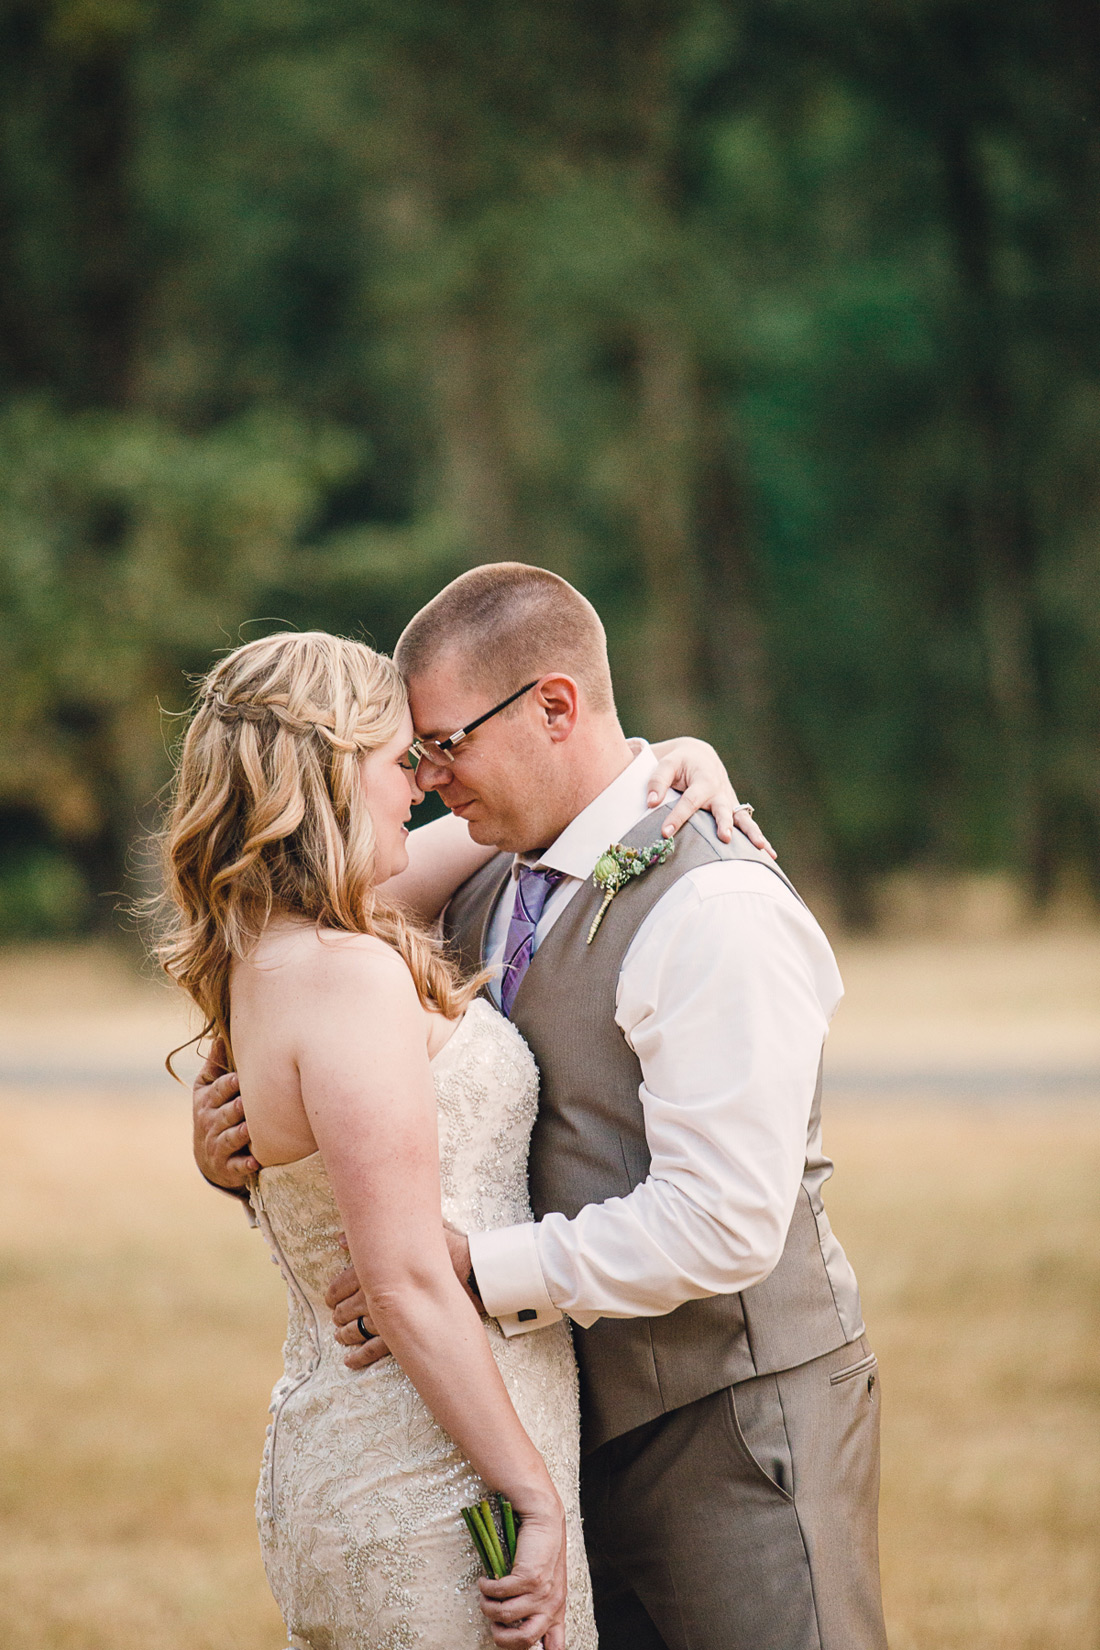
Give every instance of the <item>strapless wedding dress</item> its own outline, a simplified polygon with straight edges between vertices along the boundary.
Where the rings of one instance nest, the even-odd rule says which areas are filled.
[[[347,1260],[337,1241],[343,1224],[320,1156],[261,1170],[252,1192],[257,1219],[288,1284],[289,1315],[283,1374],[275,1387],[256,1505],[265,1568],[294,1650],[472,1650],[493,1645],[476,1584],[481,1568],[459,1511],[489,1492],[391,1356],[362,1373],[347,1370],[324,1300],[325,1288]],[[443,1217],[462,1230],[485,1230],[530,1220],[526,1175],[528,1144],[537,1104],[537,1072],[519,1032],[485,1001],[477,998],[432,1065],[438,1105]],[[579,1423],[576,1368],[566,1323],[508,1339],[490,1319],[485,1332],[518,1415],[544,1458],[567,1510],[569,1579],[568,1650],[597,1650],[578,1504]]]

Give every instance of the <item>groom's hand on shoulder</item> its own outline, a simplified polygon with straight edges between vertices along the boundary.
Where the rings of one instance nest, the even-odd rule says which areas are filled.
[[[240,1096],[237,1073],[225,1070],[225,1048],[219,1039],[213,1046],[193,1086],[193,1147],[196,1164],[205,1178],[219,1188],[239,1195],[245,1192],[248,1179],[260,1167],[249,1151],[249,1133]]]

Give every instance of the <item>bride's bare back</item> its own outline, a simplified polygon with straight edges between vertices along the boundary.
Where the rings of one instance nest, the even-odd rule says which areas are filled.
[[[357,1059],[363,1022],[369,1015],[373,984],[390,993],[400,977],[411,986],[411,977],[404,961],[393,948],[375,936],[316,929],[312,924],[277,917],[269,924],[251,958],[233,962],[230,991],[232,1046],[255,1157],[264,1166],[289,1163],[314,1153],[318,1146],[302,1095],[299,1051],[308,1047],[319,1025],[325,1023],[330,1054],[339,1066],[342,1040]],[[427,1082],[427,1066],[455,1031],[457,1022],[420,1007],[419,1016],[409,1015],[410,1055]],[[364,995],[360,1013],[349,1016],[344,1038],[332,1015],[333,1001],[360,988]]]

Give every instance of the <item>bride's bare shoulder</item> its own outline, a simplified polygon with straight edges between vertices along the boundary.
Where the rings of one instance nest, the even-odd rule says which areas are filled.
[[[312,924],[276,919],[268,925],[245,967],[258,978],[266,976],[274,987],[337,987],[341,984],[369,978],[377,984],[388,983],[391,989],[400,989],[405,982],[412,989],[412,978],[407,965],[396,949],[377,936],[316,927]]]

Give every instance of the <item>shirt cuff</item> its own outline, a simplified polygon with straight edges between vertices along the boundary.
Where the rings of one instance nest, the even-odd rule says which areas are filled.
[[[488,1314],[496,1318],[506,1337],[526,1333],[560,1320],[562,1314],[554,1305],[547,1290],[537,1252],[534,1223],[468,1235],[471,1264],[480,1298]]]

